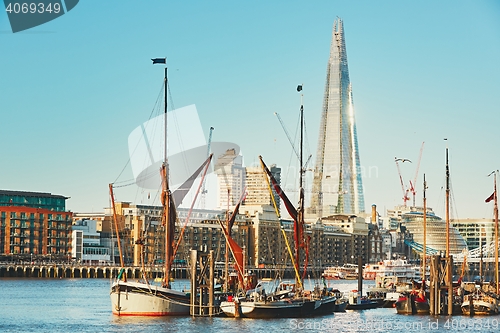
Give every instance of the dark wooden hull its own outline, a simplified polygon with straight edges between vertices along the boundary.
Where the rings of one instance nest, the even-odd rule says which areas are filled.
[[[228,302],[222,302],[220,308],[229,317],[236,317],[260,319],[273,318],[300,318],[312,316],[314,315],[315,308],[317,308],[317,303],[314,301],[285,301],[263,302],[241,301],[240,303]]]
[[[359,304],[352,304],[348,303],[346,309],[349,310],[358,310],[373,309],[379,307],[379,306],[378,302],[374,301],[365,301]]]
[[[417,302],[410,297],[406,297],[408,298],[403,298],[397,301],[395,304],[396,309],[398,314],[429,314],[430,310],[430,307],[428,302]]]
[[[313,315],[325,315],[333,313],[335,309],[336,305],[336,297],[332,296],[328,297],[326,297],[319,300],[320,304],[316,309],[314,309]]]
[[[336,302],[333,312],[345,312],[348,302],[346,301],[342,301],[344,302]]]
[[[394,300],[384,300],[381,305],[380,307],[385,308],[391,308],[395,307],[395,305],[396,301]]]

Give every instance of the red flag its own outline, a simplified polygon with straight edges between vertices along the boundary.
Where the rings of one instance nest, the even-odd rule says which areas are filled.
[[[487,203],[494,199],[495,193],[493,193],[486,199],[485,200],[486,204]]]

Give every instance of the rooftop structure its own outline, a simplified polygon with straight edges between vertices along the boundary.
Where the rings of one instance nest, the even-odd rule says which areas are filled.
[[[53,211],[62,212],[66,211],[65,206],[65,201],[69,198],[61,195],[55,195],[50,193],[38,192],[13,191],[9,190],[0,190],[0,206],[18,206],[45,209]]]

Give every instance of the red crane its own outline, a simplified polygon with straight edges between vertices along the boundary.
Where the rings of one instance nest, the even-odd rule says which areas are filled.
[[[403,193],[403,199],[404,205],[406,208],[406,203],[409,199],[408,194],[408,189],[405,189],[405,188],[399,165],[398,161],[403,163],[406,162],[412,162],[408,159],[403,159],[395,157],[395,161],[397,168],[401,184]]]
[[[415,208],[416,202],[415,204],[416,191],[414,186],[416,183],[417,178],[419,170],[419,167],[425,142],[422,142],[421,148],[420,150],[419,157],[417,163],[415,176],[413,182],[410,180],[410,191],[412,192],[413,200],[413,205]]]

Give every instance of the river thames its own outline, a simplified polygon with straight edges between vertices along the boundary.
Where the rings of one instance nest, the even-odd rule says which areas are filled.
[[[120,317],[112,315],[109,295],[110,279],[14,279],[0,279],[0,332],[162,332],[286,332],[290,331],[319,332],[423,332],[467,332],[472,330],[482,332],[498,331],[500,316],[485,317],[445,316],[416,316],[398,315],[393,307],[359,311],[348,310],[343,313],[336,313],[326,316],[302,319],[238,319],[222,317],[207,318],[177,317],[152,318],[148,317]],[[344,292],[357,287],[357,281],[336,282],[329,284]],[[189,289],[189,280],[178,280],[173,287]]]

